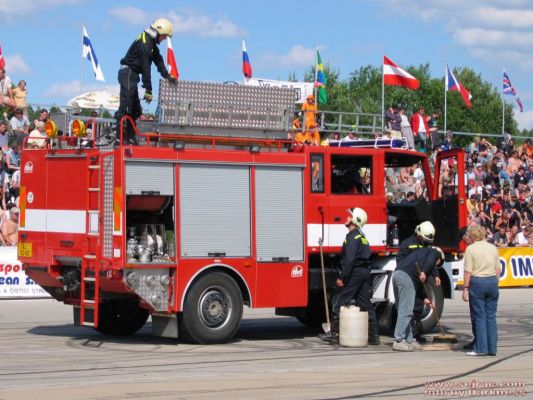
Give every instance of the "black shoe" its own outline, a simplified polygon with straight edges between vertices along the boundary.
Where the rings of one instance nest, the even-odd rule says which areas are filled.
[[[324,333],[320,333],[318,336],[318,338],[322,340],[330,343],[334,343],[338,342],[338,335],[329,331],[331,332]]]
[[[464,345],[463,348],[464,349],[468,350],[472,350],[474,348],[475,344],[475,342],[473,341],[469,343]]]

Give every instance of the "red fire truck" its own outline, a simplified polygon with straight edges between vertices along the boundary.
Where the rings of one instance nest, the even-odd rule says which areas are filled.
[[[189,97],[223,90],[214,84],[184,83],[177,89],[162,83],[160,89],[159,123],[149,127],[159,133],[137,133],[142,145],[128,146],[85,138],[55,137],[53,124],[47,125],[50,141],[46,148],[22,150],[18,253],[28,276],[60,301],[73,306],[75,324],[93,327],[105,334],[132,334],[141,328],[151,314],[153,335],[186,339],[198,343],[224,342],[236,335],[245,305],[255,308],[274,307],[279,315],[290,315],[313,327],[324,321],[320,253],[322,243],[328,291],[333,293],[347,208],[360,207],[366,210],[369,222],[363,227],[373,250],[374,303],[383,319],[389,319],[394,300],[391,283],[397,241],[409,236],[418,222],[431,218],[438,232],[435,242],[451,254],[458,246],[457,228],[465,222],[465,190],[463,176],[463,151],[455,150],[437,155],[433,179],[426,154],[395,147],[403,142],[395,140],[332,142],[327,146],[306,146],[295,148],[289,141],[279,139],[291,119],[285,109],[262,114],[245,99],[248,109],[238,110],[234,102],[224,108],[193,100]],[[388,203],[385,189],[387,176],[418,163],[424,174],[427,196],[410,203]],[[452,295],[451,263],[441,271],[442,287],[431,286],[432,296],[441,314],[444,298]],[[281,89],[233,87],[235,98],[269,96],[276,101],[288,94]],[[440,172],[455,168],[455,181],[443,188]],[[74,120],[65,130],[82,137],[83,123]],[[173,98],[178,89],[189,93],[188,101]],[[435,323],[430,309],[424,320],[428,329]],[[232,93],[219,94],[225,100]],[[287,110],[295,106],[287,100]],[[254,118],[263,121],[254,126]]]

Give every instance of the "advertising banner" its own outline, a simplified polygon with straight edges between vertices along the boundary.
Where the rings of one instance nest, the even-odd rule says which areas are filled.
[[[528,247],[514,247],[512,248],[500,248],[499,250],[502,272],[499,284],[500,287],[533,286],[533,249]]]
[[[265,87],[274,87],[289,88],[294,89],[295,93],[295,103],[304,103],[308,95],[313,95],[313,83],[305,82],[296,82],[273,80],[256,78],[244,79],[244,84],[247,85]]]
[[[501,274],[499,283],[499,287],[512,287],[533,286],[533,248],[525,247],[512,247],[510,248],[499,248],[499,259],[501,267]],[[462,261],[460,264],[460,270],[457,276],[457,286],[463,286],[464,266]]]
[[[0,248],[0,299],[21,298],[50,297],[48,293],[45,291],[32,280],[26,276],[20,262],[17,258],[17,246],[9,247],[5,246]]]

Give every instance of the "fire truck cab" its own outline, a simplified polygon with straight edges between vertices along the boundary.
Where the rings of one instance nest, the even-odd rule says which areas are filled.
[[[328,146],[295,146],[282,138],[292,120],[293,94],[289,89],[263,88],[180,82],[176,88],[162,81],[160,88],[160,119],[152,128],[156,133],[138,133],[141,146],[127,146],[97,139],[82,147],[82,139],[54,137],[53,124],[48,126],[50,139],[45,149],[24,149],[22,153],[18,250],[27,275],[60,301],[73,306],[75,324],[92,327],[106,334],[132,334],[141,328],[151,314],[153,335],[185,339],[197,343],[215,343],[230,340],[238,330],[244,307],[275,307],[278,314],[292,315],[311,327],[323,322],[324,308],[322,293],[320,246],[324,255],[328,292],[333,294],[347,208],[362,207],[370,217],[364,230],[373,250],[374,301],[384,319],[389,319],[394,301],[391,281],[397,242],[410,235],[418,222],[431,218],[437,230],[436,243],[450,253],[458,246],[457,228],[464,222],[465,189],[462,170],[464,163],[462,150],[455,150],[437,155],[433,180],[426,155],[401,148],[404,142],[393,140],[350,142],[330,142]],[[418,164],[425,180],[422,198],[410,203],[387,202],[387,178],[401,173]],[[441,314],[444,296],[451,297],[452,283],[449,265],[440,272],[444,284],[439,289],[432,285],[432,296]],[[223,99],[239,98],[238,105],[199,101],[206,93],[218,93]],[[427,329],[434,325],[430,309],[425,319]],[[259,99],[264,103],[254,109],[250,99]],[[75,123],[76,135],[83,136],[80,122]],[[442,172],[452,179],[441,179]]]

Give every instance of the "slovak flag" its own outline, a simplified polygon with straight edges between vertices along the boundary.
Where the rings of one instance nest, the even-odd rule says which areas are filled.
[[[242,69],[243,71],[244,77],[248,79],[252,78],[252,69],[246,48],[245,42],[243,39],[242,43],[243,59],[243,65]]]
[[[179,70],[178,70],[172,45],[171,38],[167,36],[167,59],[168,71],[170,75],[171,76],[177,80],[178,78],[179,80]]]
[[[413,76],[401,68],[387,57],[384,55],[383,68],[383,77],[385,85],[402,86],[416,91],[419,87],[419,81]]]
[[[0,45],[0,68],[5,68],[5,59],[4,59],[1,47]]]
[[[469,108],[471,108],[471,102],[472,96],[470,92],[462,85],[460,83],[456,78],[453,73],[446,64],[446,74],[445,81],[446,91],[455,91],[459,92],[465,104]]]
[[[99,64],[91,42],[88,36],[85,26],[83,26],[83,34],[82,57],[87,58],[91,63],[96,80],[105,81],[103,73]]]

